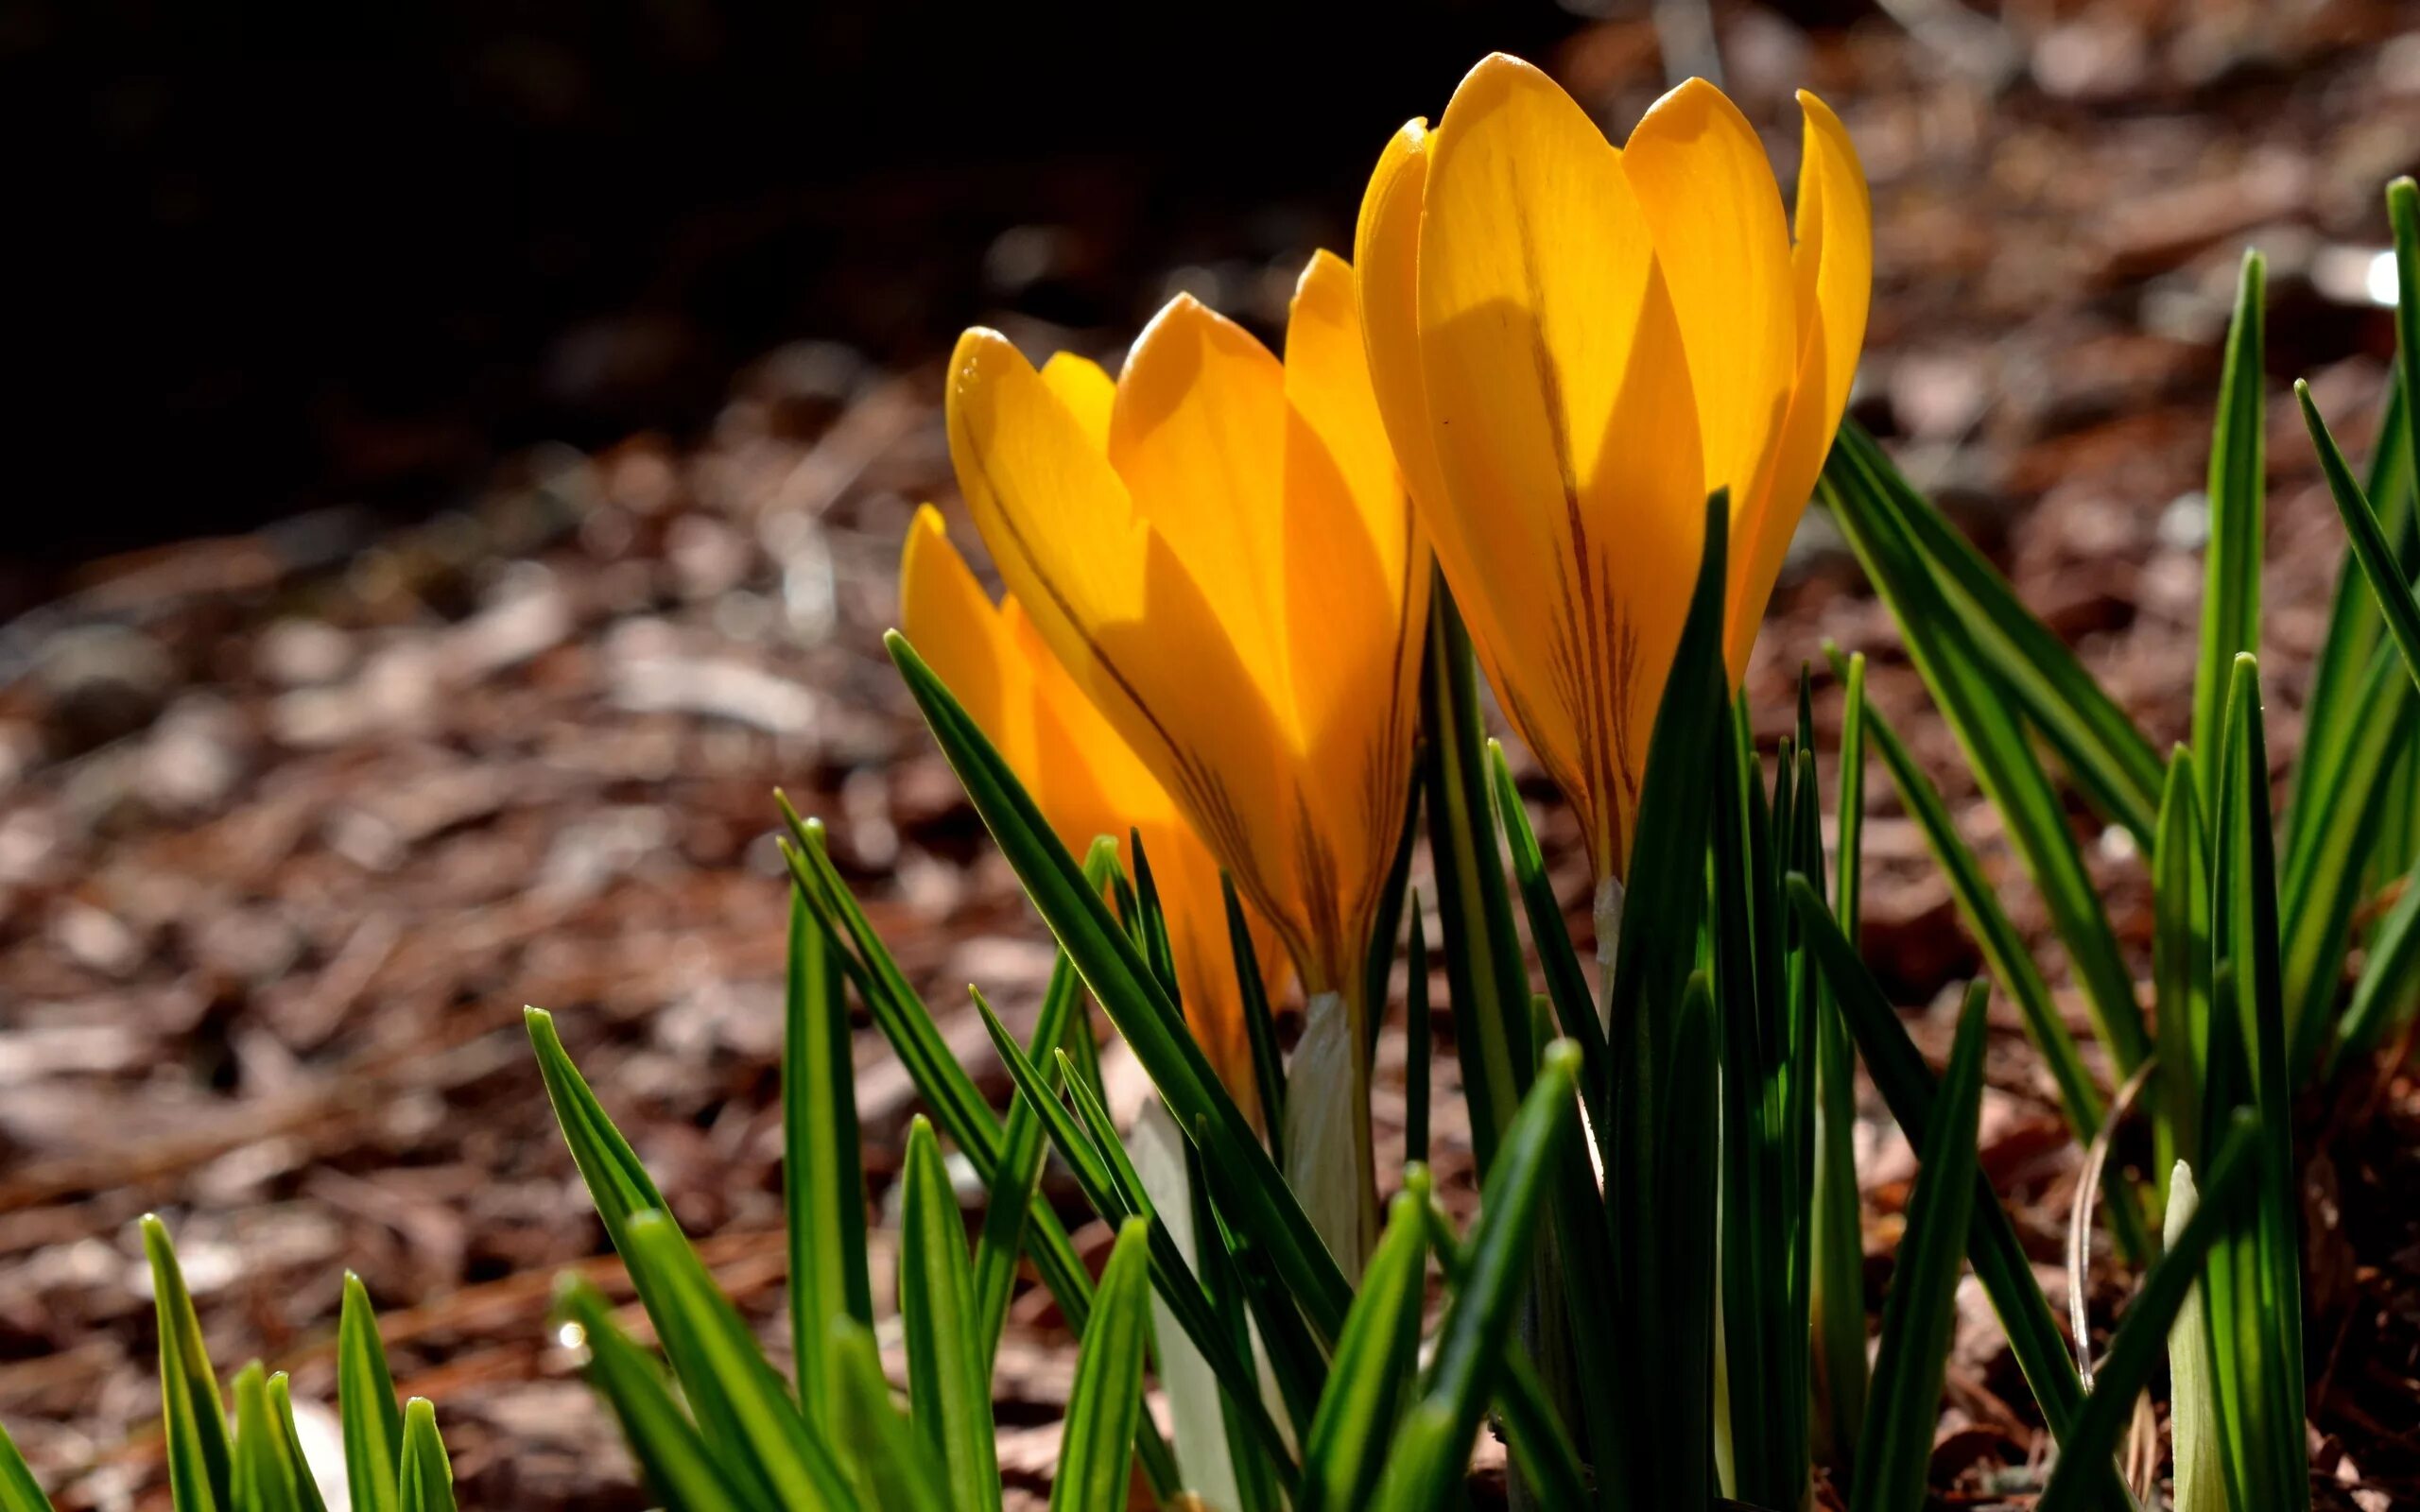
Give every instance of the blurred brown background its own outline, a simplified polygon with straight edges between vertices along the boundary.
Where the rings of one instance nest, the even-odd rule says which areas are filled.
[[[783,896],[767,834],[775,783],[831,822],[837,852],[970,1066],[1000,1091],[962,985],[1029,1013],[1049,954],[881,659],[900,533],[918,501],[957,507],[939,421],[940,362],[966,322],[1111,357],[1164,298],[1187,287],[1271,335],[1309,249],[1347,247],[1363,174],[1389,133],[1494,47],[1548,65],[1618,136],[1681,66],[1706,67],[1699,7],[1396,4],[1302,13],[1269,3],[1180,9],[1173,43],[1133,11],[683,3],[386,6],[337,18],[12,1],[0,7],[0,109],[15,156],[11,357],[22,373],[0,623],[0,1414],[65,1507],[162,1507],[149,1302],[130,1223],[148,1209],[170,1219],[222,1368],[261,1353],[324,1402],[340,1269],[360,1269],[386,1318],[403,1388],[436,1398],[470,1506],[641,1506],[631,1473],[544,1318],[562,1267],[618,1276],[550,1124],[516,1010],[544,1005],[732,1289],[779,1342],[777,976]],[[2183,733],[2199,593],[2202,467],[2221,336],[2240,248],[2256,241],[2272,262],[2271,714],[2282,760],[2342,541],[2282,387],[2308,374],[2349,444],[2366,445],[2392,341],[2378,284],[2384,180],[2420,167],[2420,12],[2355,0],[1927,0],[1776,6],[1722,0],[1709,13],[1722,77],[1793,180],[1800,84],[1849,122],[1876,191],[1877,298],[1857,408],[2161,741]],[[2314,1246],[2314,1416],[2330,1481],[2373,1508],[2416,1493],[2409,1402],[2420,1314],[2411,1084],[2389,1080],[2347,1099]],[[1876,655],[1876,684],[1999,865],[1997,833],[1825,520],[1808,517],[1750,680],[1773,729],[1822,636]],[[1932,1044],[1942,989],[1977,967],[1915,834],[1876,776],[1866,948]],[[2073,1159],[2012,1018],[1996,1046],[1985,1155],[2055,1294]],[[1979,1305],[1962,1323],[1937,1477],[1989,1503],[2037,1448],[2025,1392]],[[1003,1349],[1004,1455],[1023,1494],[1043,1487],[1072,1359],[1051,1314],[1028,1298]],[[913,1100],[892,1056],[864,1034],[859,1095],[878,1202]],[[1863,1145],[1876,1299],[1911,1159],[1878,1109]],[[1450,1063],[1440,1066],[1440,1177],[1453,1201],[1470,1195]],[[2095,854],[2123,923],[2148,925],[2140,865],[2113,843]],[[1399,1127],[1401,1038],[1389,1035],[1380,1124]],[[1571,860],[1561,811],[1533,785],[1549,840]],[[2039,932],[2041,912],[2010,868],[2012,909]],[[2104,1314],[2131,1279],[2093,1279]]]

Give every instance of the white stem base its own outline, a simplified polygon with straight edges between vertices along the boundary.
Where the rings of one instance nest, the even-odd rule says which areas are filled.
[[[1214,1372],[1154,1288],[1151,1297],[1158,1375],[1169,1405],[1176,1459],[1186,1483],[1209,1512],[1233,1512],[1241,1503],[1226,1439],[1220,1391]],[[1127,1138],[1128,1151],[1146,1193],[1188,1263],[1198,1263],[1193,1224],[1193,1201],[1187,1177],[1183,1137],[1159,1096],[1147,1094]]]
[[[1376,1214],[1367,1070],[1355,1020],[1342,994],[1332,990],[1314,993],[1306,1004],[1305,1028],[1288,1071],[1284,1107],[1285,1174],[1288,1183],[1350,1282],[1357,1284],[1375,1237]]]

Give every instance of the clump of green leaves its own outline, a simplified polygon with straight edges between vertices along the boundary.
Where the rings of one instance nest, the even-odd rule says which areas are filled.
[[[2250,1109],[2256,1199],[2238,1206],[2201,1202],[2212,1230],[2201,1299],[2209,1368],[2184,1374],[2208,1395],[2229,1500],[2236,1507],[2308,1505],[2292,1105],[2297,1091],[2342,1075],[2414,1010],[2411,968],[2420,955],[2420,830],[2411,797],[2420,770],[2420,537],[2411,498],[2420,433],[2420,192],[2406,179],[2388,191],[2398,265],[2397,362],[2377,443],[2358,478],[2300,383],[2296,394],[2350,539],[2316,668],[2282,823],[2273,814],[2258,666],[2264,491],[2263,262],[2246,256],[2226,350],[2208,473],[2210,533],[2191,740],[2162,764],[2134,723],[1984,559],[1853,424],[1843,428],[1820,489],[1879,592],[2040,894],[2117,1075],[2149,1074],[2158,1168],[2207,1169]],[[2108,1111],[2033,960],[1945,805],[1896,733],[1869,706],[1862,714],[1904,800],[1949,879],[1962,914],[2046,1059],[2079,1144],[2099,1139]],[[2155,890],[2153,968],[2149,1015],[2089,878],[2059,786],[2037,744],[2098,816],[2144,854]],[[2155,1188],[2122,1174],[2105,1188],[2118,1247],[2138,1266],[2157,1259]],[[2345,969],[2362,918],[2374,918],[2358,979]]]
[[[251,1361],[233,1378],[233,1424],[203,1341],[198,1315],[164,1224],[149,1215],[140,1224],[158,1319],[163,1435],[175,1512],[324,1512],[325,1503],[301,1445],[287,1376]],[[452,1474],[430,1401],[416,1397],[401,1408],[366,1291],[357,1276],[346,1276],[337,1349],[347,1500],[359,1512],[454,1512]],[[51,1503],[5,1432],[0,1432],[0,1512],[49,1512]]]

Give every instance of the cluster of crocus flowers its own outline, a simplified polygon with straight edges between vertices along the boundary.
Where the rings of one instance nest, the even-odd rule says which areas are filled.
[[[1286,1121],[1288,1177],[1348,1274],[1356,1275],[1376,1228],[1363,967],[1407,808],[1430,561],[1377,412],[1351,268],[1322,252],[1300,277],[1281,359],[1242,328],[1186,296],[1170,302],[1140,335],[1114,385],[1098,369],[1062,355],[1038,372],[1002,335],[978,328],[960,339],[947,394],[947,433],[961,489],[1006,584],[1071,679],[1116,730],[1281,942],[1308,996]]]
[[[1249,1085],[1246,1045],[1222,977],[1215,868],[1224,867],[1301,979],[1308,1001],[1286,1105],[1288,1177],[1349,1275],[1357,1276],[1375,1228],[1364,964],[1407,806],[1432,545],[1501,705],[1580,816],[1599,885],[1599,955],[1610,965],[1651,734],[1703,549],[1705,500],[1720,490],[1731,503],[1724,650],[1735,684],[1847,398],[1865,323],[1873,258],[1866,184],[1841,123],[1807,94],[1794,234],[1758,136],[1719,90],[1694,79],[1663,97],[1618,149],[1546,75],[1498,55],[1466,77],[1434,131],[1415,119],[1386,146],[1361,207],[1353,266],[1321,252],[1301,276],[1281,358],[1190,297],[1169,303],[1137,340],[1118,378],[1063,353],[1038,370],[996,332],[968,331],[952,359],[946,427],[960,488],[1011,595],[995,610],[942,538],[937,517],[920,516],[905,567],[908,632],[1007,753],[1071,848],[1140,828],[1168,904],[1188,1014],[1232,1088]]]
[[[1194,833],[1163,786],[1062,668],[1013,595],[994,605],[949,539],[940,512],[927,505],[917,511],[902,553],[900,590],[902,628],[1003,755],[1068,850],[1080,857],[1099,835],[1115,836],[1130,874],[1136,862],[1130,837],[1139,837],[1165,914],[1185,1021],[1221,1079],[1249,1115],[1254,1113],[1255,1087],[1238,978],[1234,965],[1218,863]],[[1286,962],[1268,928],[1246,906],[1267,992],[1283,988]],[[1090,363],[1063,353],[1046,371],[1060,382],[1080,368],[1076,383],[1107,383]]]
[[[1720,90],[1694,78],[1665,94],[1616,149],[1565,92],[1530,65],[1498,54],[1467,75],[1434,130],[1414,119],[1389,144],[1363,199],[1355,252],[1372,369],[1387,430],[1478,653],[1509,717],[1579,813],[1599,881],[1599,957],[1610,958],[1652,721],[1684,620],[1711,491],[1727,490],[1732,513],[1724,648],[1737,684],[1788,545],[1844,409],[1866,322],[1872,259],[1869,195],[1854,148],[1833,112],[1806,93],[1794,240],[1761,141]]]

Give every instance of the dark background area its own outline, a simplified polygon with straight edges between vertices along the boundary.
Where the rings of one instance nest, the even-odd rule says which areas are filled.
[[[10,547],[41,565],[172,537],[244,527],[299,507],[360,501],[403,513],[448,501],[512,446],[544,438],[591,448],[648,426],[683,433],[711,419],[735,366],[795,335],[836,339],[878,363],[914,362],[1000,301],[1067,326],[1134,325],[1147,272],[1196,259],[1271,254],[1301,245],[1304,216],[1349,214],[1369,162],[1407,101],[1437,100],[1484,50],[1543,50],[1577,24],[1552,5],[1439,1],[1325,8],[1251,0],[1211,8],[899,5],[861,8],[697,0],[346,7],[313,15],[164,4],[14,0],[0,11],[0,93],[24,184],[15,198],[22,343],[12,355],[37,404],[22,457],[43,479]]]

